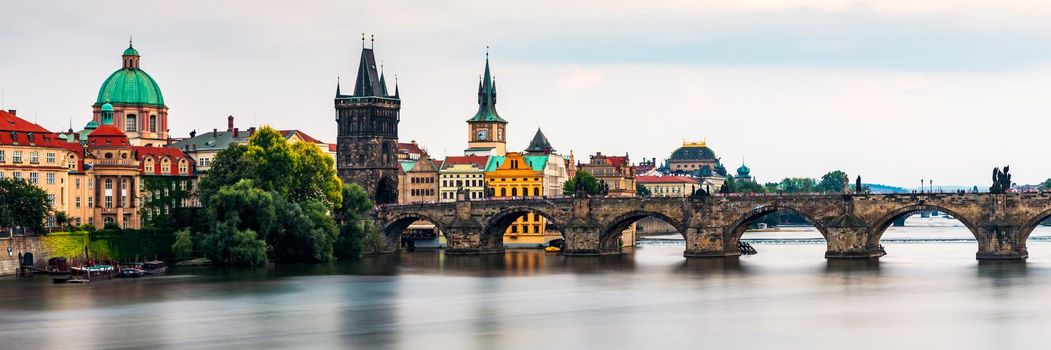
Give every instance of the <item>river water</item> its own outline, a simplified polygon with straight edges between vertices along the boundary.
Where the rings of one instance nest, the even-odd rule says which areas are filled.
[[[500,256],[462,257],[424,251],[366,258],[362,261],[317,265],[284,265],[250,269],[182,268],[163,277],[105,281],[89,285],[52,285],[48,277],[0,280],[0,349],[135,348],[483,349],[588,348],[626,349],[693,348],[819,349],[834,348],[867,349],[925,348],[936,349],[1045,348],[1051,337],[1051,228],[1040,227],[1029,243],[1029,261],[981,263],[973,259],[977,246],[966,229],[954,221],[911,218],[909,224],[921,223],[928,227],[891,228],[884,238],[888,256],[875,261],[825,261],[823,243],[812,229],[785,229],[779,232],[746,233],[760,254],[736,259],[684,259],[681,241],[667,240],[647,243],[624,256],[570,258],[532,250],[510,251]]]

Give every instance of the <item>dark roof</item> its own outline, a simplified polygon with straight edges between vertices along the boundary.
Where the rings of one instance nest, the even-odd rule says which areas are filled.
[[[478,91],[478,100],[479,108],[475,115],[470,118],[467,122],[494,122],[507,123],[498,114],[495,107],[497,97],[495,81],[491,76],[488,57],[487,56],[483,79],[479,82]]]
[[[714,151],[705,146],[696,147],[690,146],[683,146],[674,151],[669,159],[671,161],[682,161],[705,160],[717,160]]]
[[[380,75],[377,67],[373,49],[371,48],[363,48],[362,50],[353,96],[356,97],[389,97],[384,86],[381,82]]]
[[[550,143],[546,137],[539,128],[538,129],[532,140],[529,145],[525,150],[526,152],[537,153],[551,153],[555,151]]]
[[[247,143],[250,132],[242,130],[240,130],[237,137],[233,137],[233,132],[229,131],[218,131],[205,133],[173,143],[170,147],[176,148],[181,150],[190,151],[199,151],[224,150],[234,143]]]
[[[448,156],[442,164],[441,169],[446,169],[454,165],[459,164],[472,164],[479,168],[484,170],[488,161],[489,156]]]

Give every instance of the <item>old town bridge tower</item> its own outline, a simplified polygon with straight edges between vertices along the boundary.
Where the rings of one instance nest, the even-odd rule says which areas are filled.
[[[338,81],[334,103],[338,128],[337,149],[337,167],[338,175],[343,182],[357,183],[363,187],[377,204],[392,203],[397,202],[398,176],[399,163],[397,158],[398,126],[400,118],[400,98],[396,82],[393,96],[388,93],[382,69],[378,70],[373,48],[365,48],[363,44],[353,95],[342,95]]]

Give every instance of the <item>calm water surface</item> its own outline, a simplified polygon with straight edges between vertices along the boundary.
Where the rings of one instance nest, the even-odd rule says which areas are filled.
[[[254,269],[179,269],[164,277],[107,281],[90,285],[52,285],[49,278],[0,280],[0,349],[131,348],[292,348],[505,349],[562,348],[656,349],[673,347],[785,349],[808,348],[893,349],[897,348],[966,349],[989,348],[1047,348],[1051,338],[1051,231],[1042,227],[1029,243],[1030,259],[1026,262],[979,263],[973,259],[977,245],[962,226],[892,228],[885,237],[889,255],[877,261],[825,261],[823,246],[806,240],[821,237],[811,230],[747,234],[761,254],[734,259],[683,259],[681,242],[651,243],[620,257],[567,258],[535,251],[512,251],[500,256],[468,257],[445,256],[438,252],[417,252],[328,265],[285,265]]]

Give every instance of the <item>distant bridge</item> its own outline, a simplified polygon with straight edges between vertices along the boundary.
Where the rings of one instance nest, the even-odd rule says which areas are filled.
[[[544,217],[561,231],[566,241],[562,255],[596,255],[621,253],[618,241],[624,228],[645,217],[656,217],[670,223],[686,239],[685,257],[722,257],[740,255],[737,245],[748,226],[766,214],[783,210],[797,213],[810,221],[827,241],[826,258],[869,258],[881,256],[880,237],[895,220],[922,211],[935,210],[950,214],[966,226],[978,241],[977,259],[1024,259],[1028,256],[1026,241],[1037,225],[1051,215],[1051,193],[1016,193],[1000,194],[978,193],[932,193],[927,194],[890,194],[716,195],[700,198],[620,197],[494,199],[474,201],[459,200],[449,203],[390,205],[378,207],[374,216],[383,236],[380,252],[397,252],[403,231],[414,221],[423,220],[432,222],[447,238],[446,254],[482,254],[503,252],[503,235],[509,225],[521,216],[532,212]]]

